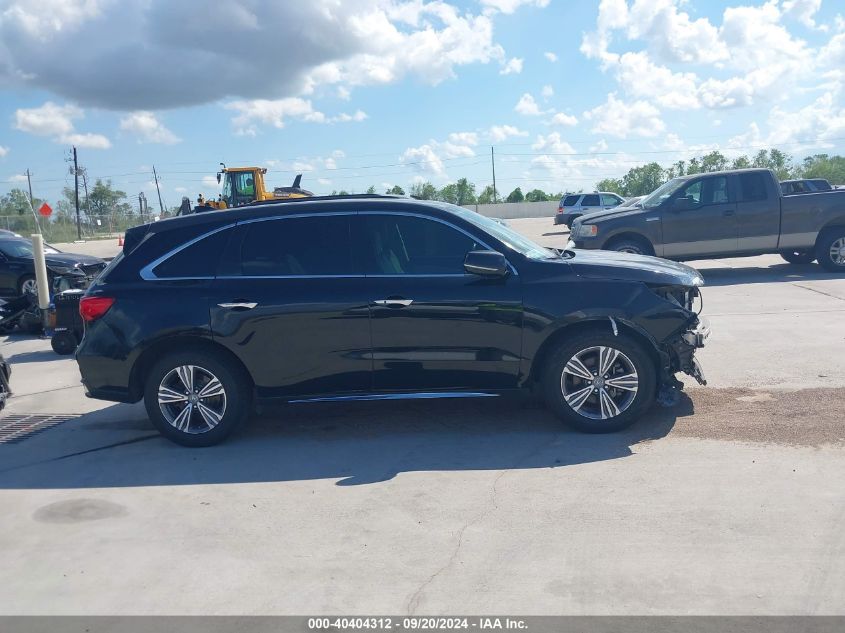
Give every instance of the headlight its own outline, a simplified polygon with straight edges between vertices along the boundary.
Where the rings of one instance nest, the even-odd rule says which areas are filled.
[[[49,265],[48,268],[53,272],[62,275],[69,274],[74,271],[73,267],[60,266],[54,265]]]
[[[588,224],[586,225],[581,225],[579,232],[579,237],[595,237],[598,233],[598,225],[593,225]]]
[[[690,312],[700,313],[703,306],[701,298],[701,294],[697,286],[650,286],[653,292],[665,300],[673,304]]]

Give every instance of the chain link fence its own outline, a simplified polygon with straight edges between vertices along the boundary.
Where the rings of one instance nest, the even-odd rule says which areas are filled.
[[[115,238],[125,233],[127,229],[151,222],[155,219],[151,214],[115,214],[99,217],[82,216],[80,223],[81,234],[83,240]],[[55,214],[47,218],[43,217],[38,217],[38,224],[45,240],[54,243],[72,242],[79,239],[76,220],[75,216],[69,216],[65,214]],[[36,227],[36,219],[30,214],[24,215],[0,215],[0,229],[11,231],[27,238],[32,234],[39,231]]]

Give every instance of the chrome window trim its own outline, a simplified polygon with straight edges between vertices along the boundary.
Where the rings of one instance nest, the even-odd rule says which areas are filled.
[[[466,273],[417,274],[378,274],[368,275],[364,274],[316,275],[290,275],[246,276],[240,275],[177,277],[158,277],[152,270],[171,257],[204,239],[222,231],[253,223],[277,220],[337,216],[388,215],[414,217],[441,223],[463,234],[489,250],[495,250],[482,240],[468,231],[446,220],[421,213],[387,210],[383,211],[342,211],[318,213],[302,213],[270,216],[243,220],[222,226],[198,236],[164,254],[140,270],[139,276],[146,281],[181,281],[226,279],[316,279],[355,278],[371,277],[375,278],[410,277],[415,278],[458,277],[473,276]],[[508,267],[514,276],[518,276],[518,272],[508,259]]]

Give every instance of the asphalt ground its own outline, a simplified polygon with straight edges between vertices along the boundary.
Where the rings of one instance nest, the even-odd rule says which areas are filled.
[[[13,365],[14,396],[0,420],[0,614],[388,614],[845,614],[845,327],[845,279],[811,266],[790,266],[775,256],[693,262],[706,278],[704,311],[714,331],[700,357],[710,384],[704,389],[691,384],[675,408],[656,408],[624,433],[594,437],[569,431],[545,410],[506,400],[300,405],[274,408],[221,446],[189,451],[156,436],[139,405],[114,405],[84,398],[74,360],[54,355],[47,341],[12,335],[0,349]],[[564,246],[568,236],[548,218],[509,221],[511,226],[547,245]],[[40,432],[10,444],[11,424]]]

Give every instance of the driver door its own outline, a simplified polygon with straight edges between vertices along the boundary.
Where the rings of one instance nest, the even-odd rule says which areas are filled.
[[[663,241],[664,245],[663,257],[685,257],[733,253],[738,251],[738,226],[735,197],[729,186],[729,178],[722,175],[717,176],[705,176],[691,181],[674,195],[667,203],[666,209],[662,214]],[[682,199],[687,199],[687,203],[677,203]]]

